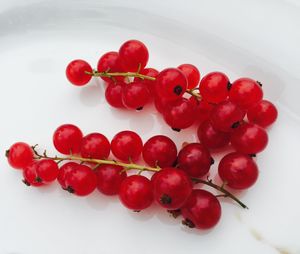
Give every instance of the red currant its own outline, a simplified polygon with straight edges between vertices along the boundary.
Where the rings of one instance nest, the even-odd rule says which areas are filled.
[[[70,172],[74,170],[79,164],[74,162],[68,162],[66,163],[60,167],[59,172],[57,178],[58,181],[62,188],[66,190],[68,186],[66,184],[66,177],[69,173]]]
[[[130,83],[125,86],[123,90],[122,97],[123,103],[126,107],[138,110],[140,110],[149,102],[150,98],[150,93],[148,89],[146,84],[140,81],[136,81]]]
[[[37,176],[39,177],[42,182],[52,182],[57,178],[59,171],[58,165],[57,164],[54,160],[48,159],[42,159],[44,160],[40,160],[37,165],[36,172]]]
[[[250,122],[260,125],[262,127],[267,127],[274,123],[276,121],[278,113],[276,107],[271,102],[266,100],[263,100],[258,103],[250,108],[249,109],[247,113],[247,117]]]
[[[178,159],[177,162],[178,167],[186,172],[189,176],[194,177],[202,177],[206,174],[207,174],[213,161],[213,160],[209,152],[202,144],[196,143],[192,143],[183,147],[180,151],[178,155]]]
[[[97,180],[98,184],[97,187],[100,192],[106,195],[114,195],[119,193],[119,190],[122,182],[126,177],[127,175],[125,171],[123,171],[123,167],[115,165],[105,165],[103,164],[98,167],[95,172],[97,176],[98,182]]]
[[[105,96],[107,101],[112,107],[119,108],[123,108],[125,107],[122,100],[122,96],[123,90],[126,85],[126,83],[122,82],[118,81],[120,82],[112,83],[114,82],[109,83],[107,87],[105,92]]]
[[[42,181],[38,176],[36,171],[38,166],[38,162],[36,161],[32,161],[31,163],[24,167],[23,172],[23,177],[24,177],[23,181],[26,185],[30,186],[34,186],[37,187],[43,185]]]
[[[227,99],[228,95],[228,88],[229,80],[227,76],[224,73],[220,72],[212,72],[210,73],[209,73],[203,77],[200,83],[200,93],[203,99],[211,103],[219,103]]]
[[[141,79],[135,76],[134,81],[139,81],[145,84],[147,87],[151,95],[154,96],[155,94],[155,85],[156,81],[145,79]],[[141,74],[152,77],[156,78],[157,77],[159,73],[156,69],[152,68],[146,68],[142,70],[141,69],[140,74]]]
[[[168,107],[169,102],[161,97],[157,96],[155,96],[154,99],[154,105],[156,109],[159,113],[163,114],[166,108],[167,107]]]
[[[14,144],[13,144],[6,153],[7,158],[10,165],[12,167],[16,169],[22,169],[32,162],[33,160],[34,155],[31,147],[27,144],[23,142],[18,142]]]
[[[161,135],[151,137],[144,145],[143,148],[143,157],[146,163],[151,166],[153,167],[160,166],[158,167],[163,167],[172,166],[174,163],[177,157],[177,149],[175,143],[169,138],[165,136]]]
[[[200,79],[200,73],[196,66],[195,66],[191,64],[183,64],[177,67],[177,68],[181,70],[184,74],[186,76],[188,83],[187,89],[192,89],[196,87],[199,83]]]
[[[185,202],[191,193],[192,191],[192,184],[189,178],[184,171],[176,168],[164,168],[159,171],[152,177],[152,181],[154,194],[155,199],[161,206],[170,210],[175,210],[180,208]]]
[[[135,161],[138,159],[142,151],[143,146],[143,142],[138,134],[132,131],[123,131],[118,133],[114,136],[114,137],[111,142],[111,149],[114,156],[121,160],[126,161],[131,161],[129,160]]]
[[[205,121],[209,118],[214,107],[214,105],[209,103],[202,99],[200,100],[193,96],[192,96],[188,99],[195,108],[195,117],[197,122],[201,123]]]
[[[229,100],[235,103],[239,106],[244,109],[247,109],[262,100],[263,96],[263,92],[261,87],[259,83],[249,78],[241,78],[235,81],[234,81],[230,89],[229,94]]]
[[[217,224],[220,219],[221,215],[221,207],[220,203],[216,197],[212,194],[205,190],[195,189],[190,196],[187,201],[181,209],[181,212],[184,219],[183,224],[188,226],[192,228],[195,227],[199,229],[209,229],[213,227]]]
[[[119,54],[121,63],[124,70],[134,72],[138,71],[138,69],[143,70],[146,65],[148,61],[149,55],[147,47],[140,41],[136,40],[129,40],[122,44],[119,50]]]
[[[55,147],[60,153],[68,155],[69,154],[78,154],[80,151],[81,144],[83,136],[82,132],[81,131],[77,126],[70,124],[66,124],[59,126],[55,131],[53,137],[53,142]]]
[[[260,152],[266,148],[268,141],[268,136],[265,130],[257,125],[249,123],[244,123],[233,131],[231,135],[231,143],[236,150],[242,153],[249,154],[255,154]]]
[[[153,197],[152,188],[151,182],[146,177],[139,175],[133,175],[124,179],[121,185],[119,193],[119,197],[124,206],[132,210],[139,211],[145,209],[151,205],[153,201]]]
[[[236,189],[246,189],[252,186],[256,181],[258,177],[258,169],[256,164],[250,156],[236,152],[228,154],[222,158],[220,162],[218,167],[218,171],[219,175],[224,182],[230,187]]]
[[[68,64],[67,68],[66,69],[66,75],[69,81],[74,85],[78,86],[82,86],[86,84],[91,80],[92,76],[86,73],[87,72],[92,72],[92,67],[86,61],[78,59],[79,60],[74,60]]]
[[[102,134],[98,133],[92,133],[83,137],[81,144],[81,153],[82,157],[87,158],[99,159],[103,159],[108,158],[108,157],[110,153],[110,143],[108,139]]]

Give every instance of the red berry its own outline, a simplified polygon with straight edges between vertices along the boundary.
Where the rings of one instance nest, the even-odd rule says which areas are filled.
[[[200,77],[200,73],[196,66],[195,66],[191,64],[183,64],[177,67],[177,68],[181,70],[184,74],[186,76],[188,83],[187,89],[192,89],[196,87],[199,83]]]
[[[88,166],[79,164],[78,166],[73,168],[74,169],[70,171],[66,174],[65,181],[65,185],[67,186],[66,190],[78,196],[84,196],[88,195],[94,191],[96,189],[97,185],[97,178],[94,172]]]
[[[142,151],[143,145],[142,141],[139,135],[136,133],[132,131],[124,131],[117,133],[114,137],[111,142],[111,149],[114,156],[121,160],[128,161],[133,160],[131,161],[136,161],[139,157]]]
[[[178,69],[174,68],[167,68],[160,72],[156,80],[156,94],[166,100],[176,100],[181,97],[182,97],[185,92],[187,88],[187,80],[183,72]]]
[[[195,227],[199,229],[208,229],[213,227],[217,224],[220,219],[221,215],[221,206],[219,201],[214,195],[209,192],[205,190],[195,189],[190,196],[187,201],[181,209],[181,212],[184,219],[183,224],[188,226],[192,228]]]
[[[105,92],[105,96],[107,101],[112,107],[119,108],[123,108],[125,107],[122,100],[122,96],[123,90],[126,85],[124,82],[118,82],[114,83],[112,82],[108,84],[108,85]]]
[[[231,143],[235,149],[239,152],[247,154],[255,154],[260,152],[266,148],[268,141],[268,136],[265,130],[257,125],[249,123],[244,123],[233,131],[231,135]]]
[[[36,170],[37,176],[39,177],[42,182],[52,182],[57,178],[59,171],[59,169],[57,163],[53,160],[49,159],[44,159],[39,161]]]
[[[18,142],[14,144],[6,151],[6,154],[7,158],[10,165],[10,166],[16,169],[22,169],[32,162],[33,161],[33,157],[34,155],[31,147],[27,144],[23,142]]]
[[[29,186],[33,186],[37,187],[43,185],[42,180],[38,177],[37,172],[38,162],[36,161],[32,161],[32,162],[24,167],[23,171],[23,175],[24,179],[23,180],[24,183]]]
[[[278,113],[276,107],[271,102],[266,100],[263,100],[258,103],[250,108],[249,109],[247,113],[247,117],[250,122],[260,125],[262,127],[267,127],[274,123],[276,121]]]
[[[228,88],[229,80],[227,76],[224,73],[220,72],[212,72],[210,73],[209,73],[203,77],[200,83],[200,93],[203,99],[211,103],[219,103],[227,99],[228,95]]]
[[[244,109],[247,109],[262,100],[263,96],[263,92],[260,83],[248,78],[241,78],[235,81],[234,81],[230,89],[229,94],[229,100],[235,103],[239,106]]]
[[[141,71],[145,67],[148,61],[149,55],[147,48],[141,41],[135,40],[129,40],[122,44],[119,50],[119,54],[121,63],[124,70],[127,71],[134,72],[138,71],[139,67],[140,67]]]
[[[170,210],[175,210],[180,208],[185,202],[191,193],[192,191],[192,184],[185,172],[176,168],[164,168],[159,171],[152,177],[152,181],[154,194],[155,199],[161,206]]]
[[[228,154],[222,158],[220,162],[218,167],[218,171],[219,175],[224,182],[230,187],[236,189],[246,189],[252,186],[256,181],[258,177],[258,169],[256,164],[250,156],[236,152]]]
[[[195,119],[194,115],[195,111],[195,107],[191,104],[189,100],[185,98],[180,98],[171,104],[167,107],[166,108],[164,112],[164,118],[167,124],[175,130],[178,131],[189,127],[194,124]]]
[[[194,177],[202,177],[206,174],[207,174],[209,170],[212,163],[214,162],[208,150],[202,144],[196,143],[192,143],[183,147],[180,151],[178,155],[178,159],[177,162],[178,167],[186,172],[189,176]]]
[[[79,60],[74,60],[68,64],[67,68],[66,69],[66,75],[69,81],[74,85],[78,86],[82,86],[86,84],[91,80],[92,76],[88,74],[85,73],[88,72],[92,72],[92,69],[90,65],[86,61],[78,59]]]
[[[103,164],[98,167],[95,172],[97,176],[98,182],[97,180],[98,184],[97,187],[100,192],[106,195],[113,195],[118,194],[122,181],[126,178],[127,174],[124,170],[122,173],[123,167],[115,165],[105,165]]]
[[[150,98],[150,93],[147,87],[147,85],[142,82],[138,81],[137,81],[129,83],[125,86],[123,90],[122,97],[123,103],[126,107],[138,110],[140,110],[149,102]]]
[[[155,86],[156,80],[141,79],[136,77],[135,76],[134,81],[139,81],[145,84],[147,87],[151,95],[154,96],[156,92],[155,90]],[[156,69],[152,68],[146,68],[142,70],[141,69],[140,74],[141,74],[152,77],[156,78],[157,77],[159,73]]]
[[[119,53],[117,52],[111,51],[113,52],[108,52],[101,56],[101,57],[98,62],[97,67],[98,72],[123,72],[121,65],[121,63],[119,57]],[[125,77],[121,76],[114,76],[113,78],[116,80],[123,81]],[[100,77],[105,81],[110,82],[112,79],[108,77]]]
[[[107,159],[110,153],[110,143],[108,139],[102,134],[98,133],[92,133],[83,137],[81,144],[81,153],[82,157],[86,158],[101,159]]]
[[[168,101],[159,96],[155,96],[154,99],[154,105],[156,109],[159,113],[163,114],[166,108],[167,106],[168,108],[169,103]]]
[[[60,167],[59,172],[57,178],[57,179],[59,183],[63,189],[67,189],[68,186],[66,184],[66,176],[67,176],[69,172],[73,171],[79,164],[74,162],[68,162],[66,163]]]
[[[243,119],[245,114],[245,112],[238,107],[235,103],[228,101],[224,101],[217,105],[213,110],[211,114],[211,122],[213,127],[217,130],[225,132],[229,132],[230,131],[234,128],[236,128]]]
[[[143,148],[143,157],[146,163],[151,166],[153,167],[160,166],[158,167],[163,167],[172,166],[174,163],[176,159],[177,155],[177,149],[175,143],[169,138],[165,136],[161,135],[151,137],[144,145]]]
[[[83,136],[82,132],[81,131],[77,126],[70,124],[65,124],[60,126],[55,130],[55,131],[53,135],[53,142],[55,147],[60,153],[68,155],[69,154],[78,154],[80,151],[81,144]]]
[[[123,205],[129,209],[133,210],[138,211],[145,209],[151,205],[153,201],[153,197],[152,188],[151,182],[146,177],[139,175],[133,175],[124,179],[121,185],[119,193],[119,197]]]
[[[223,132],[215,130],[209,120],[208,120],[204,122],[199,126],[197,133],[199,140],[203,145],[210,149],[214,149],[221,148],[229,144],[230,138],[230,134],[227,132]]]
[[[188,99],[195,108],[195,117],[197,122],[201,123],[205,121],[209,118],[214,107],[215,106],[211,104],[202,99],[199,101],[196,97],[192,96]]]

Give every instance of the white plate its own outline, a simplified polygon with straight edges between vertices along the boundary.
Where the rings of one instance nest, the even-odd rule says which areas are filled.
[[[196,141],[195,130],[189,130],[178,133],[172,132],[150,106],[145,112],[122,111],[111,109],[105,101],[102,84],[94,83],[84,88],[79,88],[69,85],[64,75],[65,65],[74,58],[84,58],[95,66],[100,55],[109,50],[116,50],[123,41],[134,38],[144,41],[150,50],[150,65],[159,69],[188,62],[198,66],[202,74],[215,70],[226,71],[232,80],[242,76],[252,77],[263,82],[266,97],[274,101],[279,109],[279,121],[269,130],[270,142],[266,151],[259,155],[257,162],[260,168],[260,177],[256,185],[240,197],[251,209],[246,211],[231,202],[223,202],[222,220],[215,229],[208,232],[187,229],[162,211],[154,207],[139,214],[128,211],[120,205],[117,198],[108,198],[96,192],[88,198],[76,198],[63,191],[56,185],[38,189],[28,188],[21,183],[20,173],[9,168],[3,156],[0,162],[0,253],[8,254],[67,253],[77,254],[102,253],[245,253],[300,253],[299,235],[300,221],[299,183],[300,173],[300,136],[299,67],[300,24],[299,1],[240,1],[236,0],[220,1],[123,1],[119,0],[109,1],[31,1],[11,0],[0,3],[0,80],[1,136],[0,151],[4,152],[14,141],[23,140],[32,144],[39,143],[42,147],[54,152],[51,142],[52,131],[61,123],[74,123],[81,127],[85,133],[96,131],[102,132],[110,138],[119,130],[132,129],[141,134],[144,140],[155,134],[166,134],[175,140],[178,146],[184,141]]]

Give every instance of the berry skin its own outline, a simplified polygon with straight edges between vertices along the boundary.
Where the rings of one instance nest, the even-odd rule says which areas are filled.
[[[169,102],[161,97],[157,96],[155,96],[154,99],[154,105],[157,111],[161,114],[163,114],[166,108],[167,107],[168,107]]]
[[[200,83],[200,93],[203,99],[211,103],[219,103],[227,99],[228,95],[228,88],[229,80],[227,76],[224,73],[220,72],[212,72],[210,73],[209,73],[203,77]]]
[[[211,122],[213,127],[217,130],[225,132],[229,132],[233,130],[232,129],[236,128],[243,119],[245,114],[245,112],[238,107],[235,103],[228,101],[224,101],[217,105],[213,110],[211,114]]]
[[[80,151],[81,144],[83,136],[82,132],[81,131],[77,126],[70,124],[66,124],[59,126],[55,131],[53,135],[53,143],[57,151],[58,151],[63,154],[67,155],[72,154],[78,154]]]
[[[38,177],[37,172],[38,162],[36,161],[32,161],[32,162],[25,167],[24,166],[23,173],[23,177],[24,177],[23,181],[26,185],[31,186],[39,187],[39,186],[43,185],[42,180]]]
[[[218,167],[218,171],[219,175],[224,182],[230,187],[234,189],[246,189],[252,186],[256,181],[258,177],[258,169],[256,164],[250,156],[236,152],[228,154],[222,158],[220,162]]]
[[[141,79],[135,76],[134,81],[139,81],[145,84],[147,87],[152,97],[154,97],[156,92],[155,91],[155,86],[156,80],[152,81],[154,80]],[[146,68],[142,70],[141,69],[140,74],[141,74],[152,77],[156,78],[160,72],[153,68]]]
[[[94,172],[88,166],[84,165],[77,165],[79,166],[72,168],[74,169],[70,171],[66,174],[65,181],[65,185],[67,186],[66,190],[78,196],[86,196],[93,192],[96,189],[97,185],[97,178]]]
[[[139,135],[136,133],[132,131],[123,131],[118,133],[114,136],[114,137],[111,142],[111,148],[112,152],[116,158],[117,158],[124,161],[131,161],[129,160],[135,161],[138,159],[142,151],[143,147],[143,143]]]
[[[106,101],[113,107],[118,108],[123,108],[125,107],[122,100],[122,95],[124,88],[127,85],[123,82],[119,82],[121,81],[114,83],[113,82],[109,83],[106,89],[105,94]]]
[[[119,53],[117,52],[111,51],[113,52],[108,52],[101,56],[101,57],[98,62],[97,67],[98,72],[123,72],[121,65],[121,63],[119,57]],[[120,76],[114,76],[114,79],[119,81],[123,81],[124,79],[124,77]],[[111,78],[107,77],[101,77],[104,81],[109,82],[111,81]]]
[[[177,68],[181,70],[184,74],[186,76],[188,83],[187,89],[192,89],[196,87],[199,83],[200,79],[200,73],[196,66],[195,66],[191,64],[183,64],[177,67]]]
[[[136,72],[138,71],[140,65],[140,70],[144,69],[148,61],[149,55],[147,47],[140,41],[136,40],[129,40],[122,44],[119,50],[119,55],[122,66],[125,71]]]
[[[143,158],[144,160],[149,166],[154,167],[158,166],[161,167],[165,167],[172,166],[176,160],[177,156],[177,149],[175,143],[169,138],[165,136],[161,135],[157,135],[152,137],[144,144],[142,154],[143,152]]]
[[[60,167],[59,172],[57,178],[57,180],[63,189],[66,190],[67,188],[66,181],[66,177],[68,174],[70,172],[76,168],[79,164],[74,162],[68,162],[66,163]]]
[[[278,114],[276,107],[271,102],[266,100],[261,101],[255,105],[249,108],[247,115],[248,120],[252,123],[257,124],[264,128],[269,126],[275,122],[277,118]]]
[[[36,170],[37,175],[43,183],[44,182],[52,182],[57,178],[59,171],[58,165],[57,164],[54,160],[48,159],[43,159],[38,162]]]
[[[264,150],[267,145],[268,141],[268,136],[265,130],[257,125],[249,123],[244,123],[233,131],[231,135],[231,143],[235,149],[239,152],[247,154],[255,154],[260,152]]]
[[[101,159],[107,159],[110,153],[110,143],[108,139],[102,134],[98,133],[92,133],[83,137],[81,144],[81,153],[82,157],[86,158]]]
[[[213,109],[214,109],[214,105],[211,104],[202,99],[202,100],[199,101],[198,99],[193,96],[192,96],[188,99],[195,108],[195,117],[197,122],[198,120],[199,124],[200,124],[208,119],[209,119],[210,116]]]
[[[185,171],[189,176],[194,177],[202,177],[206,174],[207,174],[213,161],[213,160],[208,150],[202,144],[196,143],[192,143],[183,147],[179,153],[178,156],[177,164],[179,168]]]
[[[150,180],[143,176],[139,175],[133,175],[124,179],[121,185],[119,193],[119,197],[123,205],[129,209],[136,211],[139,211],[145,209],[151,205],[153,201],[153,197],[152,186]]]
[[[217,224],[220,219],[221,215],[221,206],[219,201],[214,195],[209,192],[205,190],[195,189],[190,196],[187,201],[181,209],[181,212],[184,219],[183,224],[193,228],[195,227],[199,229],[209,229],[213,227]]]
[[[151,181],[153,186],[154,196],[155,200],[163,207],[169,210],[175,210],[180,208],[185,202],[191,193],[192,191],[192,184],[185,172],[179,169],[175,168],[164,168],[154,174]]]
[[[241,78],[235,81],[234,81],[230,89],[229,94],[229,100],[235,103],[239,106],[244,109],[247,109],[262,100],[263,96],[263,92],[261,87],[258,82],[248,78]]]
[[[202,144],[209,149],[216,149],[221,148],[229,144],[230,138],[230,134],[227,132],[223,132],[215,130],[209,120],[208,120],[204,122],[199,126],[197,133],[200,143]]]
[[[97,183],[98,181],[97,187],[100,192],[106,195],[114,195],[119,193],[119,190],[122,182],[126,177],[127,175],[125,171],[122,172],[123,169],[124,168],[116,165],[105,165],[103,164],[98,167],[95,172],[97,177]]]
[[[185,98],[180,98],[174,102],[169,105],[165,110],[163,115],[166,122],[173,129],[177,131],[190,127],[194,123],[195,119],[194,115],[195,111],[195,107],[191,104],[189,100]]]
[[[23,142],[18,142],[14,144],[5,152],[10,166],[16,169],[22,169],[31,163],[33,160],[34,155],[31,147],[27,144]]]
[[[173,101],[178,99],[182,97],[185,92],[187,88],[187,80],[183,72],[178,69],[174,68],[167,68],[160,72],[156,80],[156,94],[166,100]]]
[[[149,101],[151,97],[150,98],[150,93],[147,87],[147,85],[142,82],[138,81],[137,81],[129,83],[125,86],[123,90],[122,95],[123,104],[128,108],[139,110],[141,110]]]
[[[68,64],[67,68],[66,69],[66,75],[68,80],[74,85],[78,86],[82,86],[86,84],[91,80],[92,76],[84,72],[92,72],[92,67],[86,61],[78,59],[79,60],[74,60]]]

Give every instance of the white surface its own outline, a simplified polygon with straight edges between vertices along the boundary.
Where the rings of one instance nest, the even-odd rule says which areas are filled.
[[[39,143],[42,147],[54,152],[51,142],[52,133],[57,126],[63,123],[75,123],[86,132],[100,131],[110,138],[117,132],[126,129],[136,130],[146,140],[154,134],[165,134],[173,138],[178,146],[184,141],[195,141],[195,130],[182,131],[178,134],[169,129],[151,107],[139,113],[112,109],[105,103],[103,85],[95,82],[84,88],[77,88],[69,85],[64,76],[64,70],[67,63],[74,58],[84,58],[95,66],[100,55],[109,50],[116,50],[123,41],[134,38],[144,41],[150,50],[150,66],[160,69],[188,62],[198,66],[202,74],[214,70],[226,71],[232,80],[241,76],[249,76],[263,82],[266,98],[274,100],[279,109],[279,121],[269,130],[270,142],[266,151],[259,155],[258,164],[261,170],[259,180],[255,186],[240,197],[251,208],[247,212],[230,202],[222,202],[222,220],[214,230],[207,232],[187,229],[155,206],[140,214],[132,213],[121,206],[117,198],[106,197],[96,192],[86,198],[77,198],[62,191],[56,184],[40,189],[28,188],[22,184],[20,172],[10,169],[4,157],[0,161],[0,254],[70,253],[74,254],[111,253],[200,253],[213,254],[222,253],[267,254],[282,253],[300,253],[299,233],[300,223],[299,181],[300,117],[299,86],[300,60],[300,14],[298,1],[239,1],[235,0],[221,1],[132,1],[42,1],[0,0],[0,59],[1,81],[0,104],[2,121],[0,125],[1,137],[0,150],[2,154],[13,142],[21,140],[32,144]]]

